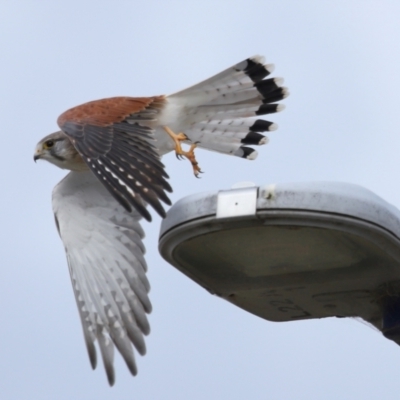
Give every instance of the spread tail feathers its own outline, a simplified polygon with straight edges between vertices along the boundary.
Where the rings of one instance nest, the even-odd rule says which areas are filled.
[[[282,87],[283,79],[279,78],[264,79],[273,71],[273,64],[264,65],[264,57],[256,56],[235,65],[208,79],[184,90],[167,97],[167,108],[179,110],[174,123],[170,124],[176,131],[183,131],[192,142],[198,142],[198,146],[206,149],[250,159],[256,159],[257,153],[254,149],[243,145],[261,145],[267,143],[267,138],[259,132],[277,130],[277,125],[271,122],[255,118],[262,115],[283,111],[284,106],[276,103],[289,95],[287,88]]]

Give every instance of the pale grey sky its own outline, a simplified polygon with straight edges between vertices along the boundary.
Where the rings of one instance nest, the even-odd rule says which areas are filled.
[[[173,200],[198,192],[227,188],[237,181],[250,180],[259,184],[321,180],[359,183],[400,208],[399,166],[400,132],[399,116],[400,92],[400,3],[394,1],[205,0],[201,1],[30,1],[0,2],[0,110],[3,151],[0,159],[2,240],[0,278],[1,327],[0,332],[0,395],[1,399],[186,399],[361,399],[392,398],[400,389],[400,348],[371,329],[352,320],[332,319],[286,323],[273,323],[257,318],[209,294],[161,259],[157,247],[160,219],[156,216],[151,224],[144,222],[153,312],[150,317],[152,332],[147,339],[148,355],[138,358],[139,376],[132,378],[120,358],[116,357],[116,384],[110,390],[101,364],[95,372],[90,369],[69,277],[64,251],[55,229],[51,207],[51,189],[66,173],[46,163],[33,164],[33,149],[39,139],[57,129],[56,120],[61,112],[82,102],[115,95],[143,96],[170,93],[195,83],[258,52],[276,65],[274,76],[282,76],[292,95],[284,101],[288,109],[271,119],[281,127],[269,135],[270,143],[259,150],[259,158],[253,162],[199,150],[198,159],[205,173],[200,180],[194,178],[187,162],[178,162],[172,154],[164,158],[174,191]]]

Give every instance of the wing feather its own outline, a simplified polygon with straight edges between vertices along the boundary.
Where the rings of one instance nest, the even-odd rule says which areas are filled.
[[[142,240],[144,233],[138,222],[141,217],[136,210],[130,213],[119,205],[91,171],[84,172],[70,172],[53,190],[53,207],[60,235],[65,247],[72,284],[82,324],[85,341],[92,367],[96,368],[97,357],[94,342],[98,342],[109,383],[114,385],[115,375],[113,366],[114,346],[119,350],[132,375],[138,374],[132,344],[142,356],[146,351],[144,336],[148,334],[150,329],[146,314],[152,310],[148,294],[150,287],[146,275],[147,266],[144,256],[145,249]]]
[[[131,211],[132,206],[145,218],[150,221],[150,214],[138,198],[139,196],[148,203],[164,218],[165,212],[160,200],[168,205],[172,204],[164,191],[171,192],[171,187],[166,180],[168,176],[165,171],[158,152],[153,143],[154,139],[153,127],[157,124],[157,116],[164,107],[165,100],[163,96],[145,98],[139,98],[119,97],[99,100],[83,104],[67,111],[59,117],[58,122],[61,129],[69,138],[74,146],[85,162],[111,194],[126,210]]]

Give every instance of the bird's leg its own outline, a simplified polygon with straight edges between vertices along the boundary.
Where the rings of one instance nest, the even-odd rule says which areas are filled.
[[[177,134],[172,131],[169,127],[165,126],[163,128],[175,143],[175,153],[178,158],[185,157],[191,162],[193,169],[194,174],[197,178],[200,172],[202,172],[195,157],[194,150],[197,146],[197,143],[192,143],[188,151],[183,151],[181,144],[182,141],[190,140],[187,135],[181,132]]]
[[[184,133],[181,133],[175,134],[169,127],[165,126],[163,128],[166,132],[171,138],[174,142],[175,144],[175,151],[177,158],[179,158],[183,155],[183,151],[181,146],[181,142],[189,139],[188,138]]]
[[[202,172],[195,157],[194,150],[197,146],[197,143],[192,143],[188,152],[183,152],[183,154],[191,163],[193,168],[193,172],[196,177],[198,178],[200,173],[202,173]]]

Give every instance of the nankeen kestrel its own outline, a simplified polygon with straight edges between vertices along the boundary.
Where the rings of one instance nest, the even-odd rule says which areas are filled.
[[[264,65],[262,57],[256,56],[248,59],[196,85],[172,95],[136,98],[128,97],[116,97],[89,102],[66,111],[57,120],[61,130],[43,138],[36,146],[34,160],[43,159],[71,172],[54,188],[52,201],[57,228],[65,247],[70,274],[92,367],[96,368],[96,352],[94,342],[98,341],[109,383],[113,385],[115,378],[113,364],[114,345],[122,355],[131,373],[136,376],[137,370],[132,344],[142,356],[146,350],[144,337],[150,330],[146,315],[151,309],[148,293],[150,288],[146,275],[147,267],[144,257],[145,250],[142,241],[144,234],[139,222],[142,217],[150,221],[151,217],[146,207],[149,203],[161,217],[166,217],[162,203],[171,204],[166,192],[173,191],[167,181],[168,176],[160,160],[162,155],[174,150],[177,156],[189,159],[196,177],[201,171],[193,151],[198,147],[251,160],[256,158],[257,152],[247,145],[261,145],[267,143],[267,138],[261,133],[278,128],[274,123],[255,117],[280,111],[284,106],[276,103],[288,95],[287,89],[281,86],[282,78],[265,79],[273,70],[273,65]],[[182,149],[181,142],[191,145],[187,152]]]

